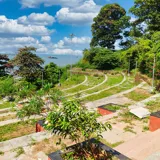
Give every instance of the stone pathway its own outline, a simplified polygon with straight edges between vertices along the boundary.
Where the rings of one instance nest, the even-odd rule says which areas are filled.
[[[85,80],[81,83],[77,85],[73,86],[69,88],[64,89],[61,91],[66,91],[77,87],[84,84],[88,81],[88,77],[86,76],[85,76]]]
[[[105,77],[104,81],[99,84],[94,86],[90,88],[88,88],[84,90],[82,90],[78,92],[66,95],[65,97],[73,96],[77,94],[82,93],[86,91],[88,91],[96,88],[100,86],[101,85],[103,85],[106,81],[107,83],[108,78],[106,74]],[[89,93],[89,95],[90,95],[90,94]]]
[[[34,142],[39,142],[45,139],[51,138],[54,135],[50,135],[52,134],[48,132],[38,132],[40,133],[36,133],[21,137],[9,140],[4,142],[0,142],[0,150],[1,152],[5,152],[4,155],[0,155],[0,160],[47,160],[47,156],[42,152],[41,154],[40,151],[37,155],[33,155],[37,157],[38,158],[34,159],[29,156],[29,157],[23,154],[17,158],[15,158],[16,153],[14,152],[13,151],[19,147],[23,147],[25,151],[30,151],[28,150],[32,148],[31,147],[30,145]],[[38,159],[39,158],[41,159]]]
[[[153,155],[158,152],[160,153],[160,130],[158,130],[154,132],[146,132],[139,135],[125,143],[122,144],[117,147],[115,147],[116,150],[134,160],[144,160],[149,158],[146,158],[151,156],[149,155]],[[152,160],[154,160],[153,158]],[[157,160],[159,160],[158,158]]]

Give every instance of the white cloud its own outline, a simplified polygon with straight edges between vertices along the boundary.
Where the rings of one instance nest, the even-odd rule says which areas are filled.
[[[31,13],[28,17],[26,16],[19,17],[17,21],[18,21],[19,24],[23,24],[28,25],[28,24],[35,25],[45,26],[48,25],[52,25],[55,21],[54,17],[45,12],[43,13]]]
[[[19,0],[19,1],[22,5],[22,7],[34,8],[39,6],[40,4],[44,4],[44,6],[46,6],[59,5],[63,7],[63,6],[67,7],[66,6],[68,7],[73,6],[77,6],[84,1],[86,0]]]
[[[49,43],[51,41],[51,37],[49,36],[42,36],[41,38],[41,42],[45,43]]]
[[[84,45],[86,46],[87,44],[88,46],[91,40],[91,38],[89,37],[75,37],[71,40],[70,38],[66,37],[64,37],[64,39],[59,41],[58,43],[53,45],[53,48],[62,48],[70,46],[70,48],[73,44],[77,46]]]
[[[24,36],[31,36],[35,35],[44,36],[50,35],[49,34],[54,31],[52,31],[48,30],[45,26],[27,25],[19,24],[18,25],[17,20],[12,19],[8,19],[4,16],[0,16],[0,35],[4,37],[9,37],[7,36],[11,37]]]
[[[82,55],[82,51],[80,50],[64,49],[55,49],[51,52],[54,54],[67,55],[65,54],[70,55]]]
[[[68,7],[62,8],[56,13],[56,17],[59,23],[65,24],[78,25],[82,25],[91,24],[93,22],[93,18],[96,17],[99,12],[99,11],[101,7],[101,6],[94,4],[96,3],[92,0],[88,0],[86,1],[79,6],[75,7],[70,7],[70,8]]]
[[[89,37],[76,37],[72,38],[72,41],[70,38],[66,37],[64,37],[64,44],[89,44],[91,42],[91,38]]]

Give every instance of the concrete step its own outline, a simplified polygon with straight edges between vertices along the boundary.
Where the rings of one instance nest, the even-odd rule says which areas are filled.
[[[124,143],[115,148],[116,150],[132,159],[139,160],[143,160],[149,156],[159,151],[160,153],[160,130],[158,130],[154,132],[149,132],[143,133]]]

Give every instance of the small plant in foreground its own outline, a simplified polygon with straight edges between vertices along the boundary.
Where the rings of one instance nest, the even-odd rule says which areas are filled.
[[[136,133],[137,132],[133,131],[133,127],[129,126],[126,126],[124,129],[125,132],[130,132],[136,134]]]
[[[46,117],[45,129],[52,131],[55,134],[59,135],[63,138],[67,138],[71,139],[74,143],[79,143],[83,141],[87,141],[87,142],[85,146],[82,147],[80,144],[78,147],[73,148],[73,150],[68,152],[67,155],[68,157],[68,153],[70,154],[70,158],[74,158],[78,156],[80,156],[79,153],[83,153],[84,155],[85,158],[87,152],[91,158],[95,159],[95,154],[93,150],[98,147],[95,146],[89,141],[88,140],[94,137],[98,140],[101,136],[101,133],[107,130],[107,129],[111,129],[111,125],[107,123],[105,124],[99,123],[97,120],[98,115],[97,113],[89,112],[87,109],[80,105],[80,103],[76,101],[65,101],[64,103],[63,101],[63,106],[58,108],[53,112],[49,113],[47,119]],[[61,144],[61,137],[58,144]],[[73,157],[72,151],[74,152],[74,156]]]

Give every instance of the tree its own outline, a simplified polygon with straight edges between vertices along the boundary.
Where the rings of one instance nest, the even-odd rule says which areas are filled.
[[[11,67],[8,63],[9,59],[7,55],[1,54],[0,55],[0,76],[5,75],[6,74],[5,69],[9,67]]]
[[[119,54],[115,52],[114,52],[111,50],[104,48],[100,48],[96,47],[98,48],[92,48],[88,50],[86,50],[83,52],[85,61],[88,61],[91,66],[93,66],[98,69],[105,70],[105,69],[108,70],[113,69],[119,66]]]
[[[18,51],[18,53],[11,62],[14,65],[18,67],[17,74],[20,76],[24,77],[27,81],[32,82],[33,82],[40,76],[42,72],[42,68],[41,65],[45,62],[42,59],[35,54],[34,53],[36,50],[36,48],[32,47],[23,47],[25,48],[20,48]]]
[[[88,140],[94,136],[96,138],[100,137],[102,132],[106,131],[107,129],[111,129],[111,125],[107,123],[106,124],[102,124],[102,123],[97,121],[98,115],[97,113],[88,111],[85,107],[81,106],[79,102],[75,101],[64,101],[62,106],[49,113],[46,119],[45,126],[44,124],[45,128],[46,129],[53,132],[53,133],[61,136],[61,138],[67,138],[71,139],[73,142],[78,143],[82,141],[83,140]],[[94,153],[89,150],[92,146],[88,144],[85,149],[88,151],[84,152],[84,150],[81,146],[74,148],[75,154],[80,155],[82,159],[85,159],[85,154],[83,153],[86,153],[92,157],[94,158]],[[70,158],[74,159],[75,158],[71,156]],[[61,139],[60,140],[59,142],[61,142]]]
[[[59,82],[60,70],[57,66],[57,65],[52,62],[51,63],[45,66],[44,71],[44,78],[46,83],[48,83],[52,84],[53,87],[56,83],[58,83]]]
[[[128,16],[126,16],[126,11],[121,7],[117,4],[108,4],[103,7],[97,17],[94,18],[94,22],[92,25],[92,33],[93,37],[90,45],[93,46],[97,46],[106,47],[110,49],[114,49],[115,47],[114,45],[117,40],[121,40],[123,37],[126,28],[129,27],[130,23],[129,24],[130,17]]]
[[[158,0],[135,0],[134,5],[130,10],[130,12],[136,16],[137,17],[137,21],[136,19],[135,23],[137,25],[144,23],[148,25],[146,26],[148,31],[152,32],[156,31],[160,31],[160,1]]]

